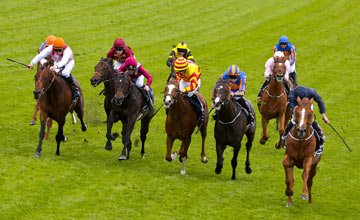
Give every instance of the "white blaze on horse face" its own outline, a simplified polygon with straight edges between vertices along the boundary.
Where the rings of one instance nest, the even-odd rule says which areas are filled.
[[[277,64],[280,66],[281,66],[284,64],[282,63]]]
[[[300,117],[300,123],[299,127],[301,128],[303,126],[305,118],[305,112],[306,112],[304,108],[301,110],[301,117],[300,115],[301,119]]]
[[[168,85],[169,91],[168,89],[168,93],[165,99],[165,102],[170,102],[171,100],[170,93],[171,95],[172,91],[175,87],[175,85]]]

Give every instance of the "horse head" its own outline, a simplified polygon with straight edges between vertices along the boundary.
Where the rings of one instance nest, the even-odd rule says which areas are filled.
[[[213,102],[214,108],[218,111],[220,110],[222,106],[223,106],[230,101],[231,93],[231,89],[229,85],[227,80],[219,79],[219,80],[216,85],[213,89],[212,96],[211,98]]]
[[[274,57],[274,62],[273,75],[274,79],[278,82],[283,82],[284,76],[285,76],[286,68],[285,64],[286,58],[287,57],[276,57],[275,59]]]
[[[172,104],[176,103],[176,100],[180,92],[179,87],[179,83],[176,79],[171,77],[165,88],[164,97],[164,107],[165,109],[169,109]]]
[[[112,103],[118,106],[122,105],[123,102],[126,97],[130,94],[133,83],[129,75],[125,73],[120,73],[119,75],[118,73],[116,80],[114,80],[115,94],[111,101]]]
[[[43,59],[39,62],[37,72],[34,77],[35,81],[35,88],[33,92],[34,96],[35,99],[39,99],[42,92],[44,94],[51,86],[55,79],[55,77],[56,77],[54,72],[50,70],[50,66],[52,65],[51,60],[52,59]]]
[[[314,99],[312,97],[310,100],[307,98],[300,99],[298,96],[297,99],[298,104],[294,109],[294,116],[295,126],[297,133],[299,137],[303,138],[310,129],[309,129],[312,124],[314,117],[314,113],[311,107]]]
[[[99,62],[94,68],[95,69],[93,77],[90,80],[92,86],[95,87],[105,80],[106,77],[112,77],[112,73],[114,72],[113,67],[113,60],[111,59],[105,58],[101,58]]]

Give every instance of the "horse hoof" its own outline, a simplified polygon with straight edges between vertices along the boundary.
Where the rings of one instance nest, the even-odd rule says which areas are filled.
[[[117,133],[113,133],[111,137],[112,140],[116,140],[116,139],[119,135],[119,133],[115,132]]]
[[[179,153],[175,151],[175,153],[174,151],[171,155],[171,159],[173,160],[176,159],[176,158],[178,154]]]
[[[245,170],[247,174],[251,174],[252,173],[252,169],[250,167],[246,167]]]
[[[221,174],[222,170],[221,168],[216,167],[215,170],[216,175],[217,174]]]
[[[85,126],[81,126],[82,131],[85,132],[87,129],[87,125],[83,125]]]
[[[145,153],[143,154],[141,154],[141,159],[145,159]]]
[[[112,145],[110,144],[106,144],[105,149],[109,151],[113,150],[112,149]]]
[[[181,174],[184,175],[186,174],[186,171],[185,170],[181,170]]]
[[[309,199],[307,195],[302,195],[301,194],[300,199],[304,200],[308,200]]]
[[[285,207],[286,206],[287,207],[291,207],[293,205],[290,203],[286,203]]]
[[[282,146],[281,144],[277,143],[276,142],[275,147],[276,149],[280,149]]]
[[[35,152],[34,155],[34,157],[38,158],[41,157],[41,153],[39,152]]]
[[[63,142],[67,142],[68,141],[68,137],[66,136],[64,136],[64,138]]]
[[[125,155],[121,155],[118,159],[119,160],[126,160],[126,156]]]
[[[266,139],[265,141],[262,137],[262,139],[260,139],[260,144],[264,145],[266,143]]]
[[[55,153],[56,156],[60,156],[60,153],[58,152]]]
[[[34,120],[32,120],[29,125],[31,126],[36,124],[36,121]]]
[[[232,180],[236,180],[236,176],[232,176],[231,179]]]
[[[204,155],[201,159],[202,164],[203,163],[207,163],[208,161],[207,157],[205,156]]]

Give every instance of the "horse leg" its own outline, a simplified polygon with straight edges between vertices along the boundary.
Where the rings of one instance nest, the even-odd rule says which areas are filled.
[[[309,173],[309,177],[307,183],[308,188],[309,204],[313,203],[312,202],[312,196],[311,191],[312,193],[311,189],[312,191],[313,178],[316,174],[316,170],[319,162],[320,160],[319,158],[319,160],[314,163],[316,164],[313,164]],[[320,156],[321,158],[321,155]]]
[[[288,196],[287,200],[286,207],[288,207],[292,205],[292,197],[291,197],[293,194],[293,187],[294,183],[293,172],[294,161],[290,159],[288,155],[286,153],[282,162],[285,170],[286,184],[287,186],[285,192],[286,196]]]
[[[237,159],[241,146],[241,141],[240,144],[238,146],[234,146],[233,155],[233,157],[231,161],[232,168],[233,170],[231,179],[234,180],[236,179],[236,171],[237,163]]]
[[[141,121],[140,138],[142,142],[141,154],[141,158],[144,159],[145,153],[145,149],[144,151],[145,146],[145,142],[147,137],[148,130],[149,130],[150,117],[149,115],[145,117],[144,117]]]
[[[208,160],[206,156],[205,149],[205,141],[207,133],[207,124],[205,124],[201,129],[202,142],[201,160],[201,162],[206,163],[208,162]],[[206,123],[205,120],[204,123]]]
[[[47,130],[46,134],[45,139],[48,140],[50,129],[52,126],[53,119],[49,118],[47,118]]]
[[[64,135],[63,134],[63,127],[65,123],[65,116],[63,119],[58,121],[58,131],[56,137],[57,146],[56,155],[59,156],[60,154],[60,145],[61,141],[64,141],[65,139]]]
[[[269,138],[270,137],[267,133],[267,126],[269,122],[268,118],[267,120],[263,115],[262,117],[262,128],[263,128],[262,132],[262,136],[260,140],[260,144],[264,145]]]
[[[252,131],[249,129],[247,133],[246,132],[247,140],[246,147],[247,153],[245,165],[245,170],[247,174],[251,174],[252,172],[252,170],[250,166],[250,161],[249,157],[252,146],[252,143],[254,139],[255,133],[255,129]]]
[[[87,129],[87,126],[85,124],[83,120],[84,112],[84,99],[82,93],[80,96],[80,103],[78,100],[76,107],[75,105],[75,109],[74,109],[77,114],[77,115],[80,120],[81,124],[81,128],[84,133]],[[72,112],[72,120],[74,125],[76,122],[76,120]]]
[[[40,104],[39,99],[38,99],[34,108],[34,111],[31,122],[30,121],[30,125],[35,125],[36,123],[37,114],[39,110]]]
[[[42,142],[44,138],[45,134],[46,122],[47,117],[47,113],[43,112],[40,112],[40,116],[41,126],[39,134],[39,141],[37,149],[34,155],[35,157],[39,157],[41,156],[42,146]]]
[[[312,157],[307,157],[303,162],[303,171],[302,175],[303,183],[303,187],[302,192],[301,199],[306,200],[308,200],[309,199],[308,194],[308,184],[309,172],[310,172],[313,161]]]
[[[181,148],[182,150],[179,157],[179,160],[182,164],[181,174],[184,175],[186,174],[186,166],[187,154],[188,150],[191,140],[191,135],[190,137],[182,141]]]
[[[105,148],[106,150],[111,151],[112,149],[112,145],[111,140],[116,140],[112,138],[111,132],[114,121],[113,113],[111,112],[109,116],[107,118],[107,131],[106,135],[107,139],[107,144],[106,142]]]
[[[222,144],[220,144],[217,140],[216,143],[216,148],[217,158],[217,162],[216,166],[215,171],[216,174],[220,174],[222,170],[223,166],[223,162],[224,160],[223,155],[225,148],[226,150],[226,145]]]
[[[176,158],[176,154],[175,156],[174,159],[171,154],[171,148],[172,150],[173,143],[175,139],[171,138],[169,134],[167,136],[167,147],[166,160],[169,162],[171,162],[173,158],[174,160]]]
[[[280,124],[279,133],[279,139],[278,143],[275,144],[275,148],[278,149],[280,149],[282,146],[282,137],[284,133],[284,129],[285,125],[284,127],[285,119],[285,114],[282,114],[280,118],[279,119],[279,126]]]
[[[122,153],[119,158],[119,160],[125,160],[125,157],[128,161],[130,157],[130,153],[132,144],[131,139],[130,137],[136,121],[136,118],[130,118],[127,120],[131,122],[124,123],[123,121],[122,136],[122,140],[124,147]],[[126,149],[127,153],[125,151]]]

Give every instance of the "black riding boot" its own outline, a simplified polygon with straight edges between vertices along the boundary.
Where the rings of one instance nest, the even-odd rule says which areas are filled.
[[[253,125],[255,121],[255,118],[253,113],[247,103],[245,99],[241,98],[237,100],[238,103],[244,108],[245,108],[248,113],[247,119],[248,123],[248,124]]]
[[[312,126],[315,130],[317,133],[319,137],[319,146],[322,146],[324,144],[325,140],[324,132],[323,131],[320,126],[315,122],[317,121],[313,121]]]
[[[64,78],[66,82],[69,86],[72,92],[72,102],[75,103],[76,103],[78,98],[79,98],[80,94],[80,92],[77,86],[75,85],[72,75],[70,74],[71,75],[67,78]]]
[[[266,79],[263,84],[259,91],[259,92],[257,96],[258,98],[258,102],[260,102],[263,90],[269,83],[271,81],[268,79]]]
[[[143,107],[142,110],[144,112],[148,110],[152,110],[153,108],[153,99],[154,99],[152,95],[150,95],[151,92],[150,91],[148,92],[142,88],[141,90],[143,94],[143,95],[145,98],[145,102]],[[150,89],[151,91],[151,88]]]
[[[284,84],[287,95],[289,95],[290,89],[289,83],[286,81],[284,81]]]
[[[285,140],[286,142],[286,138],[289,132],[293,126],[294,124],[291,120],[288,125],[285,129],[284,133],[282,137],[284,147],[286,145]]]
[[[297,77],[296,72],[293,72],[289,73],[290,80],[291,78],[294,84],[294,88],[295,87],[298,85],[297,81]]]
[[[202,104],[201,101],[196,94],[193,94],[193,96],[191,96],[191,100],[192,99],[197,102],[197,106],[196,109],[198,117],[199,122],[200,121],[203,121],[204,119],[204,109]]]

